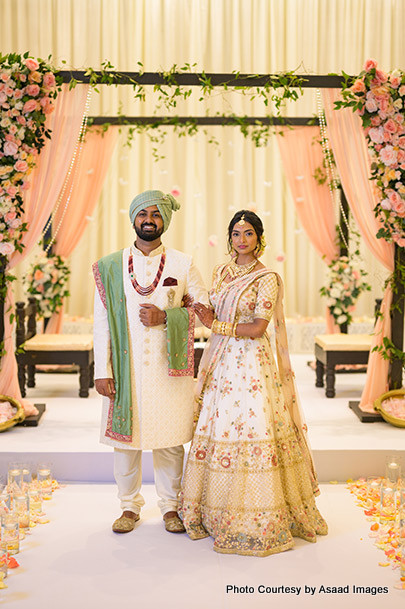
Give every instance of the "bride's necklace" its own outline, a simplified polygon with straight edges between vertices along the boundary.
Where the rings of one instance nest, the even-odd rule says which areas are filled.
[[[257,259],[255,259],[251,262],[243,265],[238,265],[235,261],[231,261],[227,267],[227,272],[232,279],[243,277],[244,275],[248,274],[253,270],[257,263]]]
[[[133,256],[131,251],[128,260],[128,270],[131,281],[133,286],[137,293],[143,296],[147,296],[153,293],[157,286],[162,275],[165,264],[166,256],[164,248],[161,255],[160,262],[156,276],[153,282],[149,286],[145,287],[140,286],[137,281],[133,269]]]
[[[248,274],[253,270],[257,263],[257,259],[256,259],[250,263],[243,265],[237,265],[235,261],[231,261],[225,268],[219,281],[216,287],[216,292],[219,292],[226,276],[229,275],[231,279],[231,281],[237,278],[240,278]]]

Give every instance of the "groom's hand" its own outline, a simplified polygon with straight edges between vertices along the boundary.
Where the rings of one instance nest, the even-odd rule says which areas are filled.
[[[101,379],[95,379],[95,388],[98,393],[103,396],[107,397],[111,400],[114,396],[116,392],[115,387],[114,380],[111,378],[105,378]]]
[[[140,320],[143,325],[148,327],[161,325],[165,323],[166,319],[166,315],[165,311],[160,309],[152,304],[145,303],[140,305],[140,310],[139,314]]]

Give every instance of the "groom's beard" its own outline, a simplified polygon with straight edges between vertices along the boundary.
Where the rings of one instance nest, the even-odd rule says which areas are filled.
[[[135,232],[139,238],[145,241],[153,241],[157,239],[162,235],[164,231],[164,227],[158,229],[155,224],[145,222],[139,227],[135,226]],[[150,227],[155,230],[145,230],[146,227]]]

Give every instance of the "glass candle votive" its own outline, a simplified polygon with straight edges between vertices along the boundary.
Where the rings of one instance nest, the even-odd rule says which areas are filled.
[[[371,476],[367,478],[367,501],[370,507],[378,505],[381,499],[381,494],[382,478],[379,476]]]
[[[387,484],[387,481],[384,482],[381,487],[380,521],[381,524],[387,523],[395,520],[396,516],[396,495],[395,488]]]
[[[40,465],[37,470],[37,479],[40,490],[42,495],[42,499],[47,500],[52,499],[52,479],[51,470],[48,465]]]
[[[1,516],[1,549],[2,551],[11,555],[17,554],[19,551],[19,523],[18,519],[15,514],[9,513]]]
[[[385,477],[387,481],[388,481],[390,485],[398,486],[401,479],[401,466],[398,458],[394,456],[390,456],[387,460],[385,470]]]
[[[28,490],[29,506],[30,514],[38,514],[42,512],[42,496],[40,488],[31,485]]]
[[[22,469],[20,464],[16,463],[10,463],[8,468],[7,485],[10,492],[16,492],[22,488],[22,482],[23,474]]]
[[[18,519],[19,525],[21,529],[30,527],[30,512],[29,497],[27,493],[19,495],[15,495],[13,498],[13,514],[15,514]]]
[[[21,483],[21,487],[24,492],[26,492],[32,479],[32,469],[31,464],[27,463],[23,463],[21,464],[22,476]]]

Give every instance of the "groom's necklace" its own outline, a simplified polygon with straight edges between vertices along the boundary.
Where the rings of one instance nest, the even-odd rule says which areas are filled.
[[[137,281],[133,269],[133,256],[131,251],[130,253],[128,263],[128,270],[131,281],[133,286],[137,293],[143,296],[147,296],[153,293],[157,286],[162,275],[165,264],[166,256],[164,248],[161,256],[159,265],[158,270],[156,276],[154,280],[149,286],[145,287],[140,286]]]
[[[238,265],[235,261],[231,261],[227,267],[227,271],[231,279],[239,278],[244,276],[244,275],[248,274],[253,270],[257,263],[257,259],[254,259],[252,262],[244,265]]]

